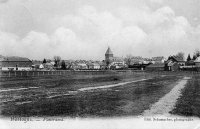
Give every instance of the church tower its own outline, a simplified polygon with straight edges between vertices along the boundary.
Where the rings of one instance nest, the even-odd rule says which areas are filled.
[[[107,65],[107,66],[111,63],[113,56],[113,54],[110,48],[109,46],[105,54],[105,61]]]

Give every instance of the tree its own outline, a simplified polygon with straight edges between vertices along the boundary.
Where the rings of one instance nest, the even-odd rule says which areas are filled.
[[[188,54],[187,61],[190,61],[191,59],[190,54]]]
[[[61,61],[61,57],[59,56],[54,56],[54,59],[55,65],[53,66],[58,67],[59,67],[60,61]]]
[[[125,58],[125,63],[129,66],[131,63],[131,59],[133,56],[129,54],[129,56],[128,54]]]
[[[64,60],[62,60],[61,65],[61,69],[65,70],[66,69],[66,65]]]
[[[175,55],[177,56],[181,58],[182,58],[182,60],[186,59],[184,57],[184,53],[183,52],[179,52]]]
[[[43,63],[47,63],[46,59],[44,57]]]
[[[196,60],[197,57],[196,54],[194,54],[192,60]]]
[[[200,56],[200,50],[198,49],[196,49],[194,53],[195,56],[198,57]]]

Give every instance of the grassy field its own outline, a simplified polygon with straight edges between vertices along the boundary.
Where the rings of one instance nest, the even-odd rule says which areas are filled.
[[[168,93],[173,88],[177,81],[183,77],[183,75],[176,75],[170,74],[166,76],[159,73],[147,73],[140,72],[136,73],[113,74],[101,75],[89,75],[57,76],[28,77],[9,78],[5,78],[1,79],[0,87],[1,89],[0,95],[1,103],[0,102],[1,110],[1,115],[6,116],[14,115],[23,116],[55,116],[78,117],[103,117],[126,116],[136,116],[141,114],[144,110],[148,109],[151,105],[159,100],[163,95]],[[102,86],[107,85],[136,80],[140,80],[141,79],[148,79],[142,81],[130,83],[120,86],[108,88],[96,89],[82,91],[78,90],[81,88]]]
[[[186,86],[182,91],[182,95],[178,100],[176,104],[176,106],[174,110],[170,112],[173,114],[185,116],[195,116],[200,117],[200,76],[198,75],[193,75],[191,79],[188,82]]]
[[[46,74],[45,76],[33,76],[1,77],[0,84],[0,106],[2,116],[9,116],[13,115],[22,116],[54,116],[77,117],[105,117],[136,116],[141,115],[144,111],[148,109],[161,98],[172,90],[176,84],[186,76],[190,76],[191,78],[185,87],[182,91],[182,95],[178,100],[174,109],[170,113],[178,115],[189,116],[196,116],[200,117],[200,92],[199,87],[200,77],[198,73],[182,72],[155,72],[151,73],[143,72],[137,72],[117,73],[115,72],[107,74],[98,74],[92,73],[84,74],[82,71],[81,74],[73,74],[50,76]],[[122,83],[125,82],[130,82],[122,85],[105,88],[94,88],[97,87],[105,86]],[[95,87],[88,90],[79,90],[87,87]],[[147,80],[140,80],[145,79]],[[131,82],[136,81],[138,82]]]

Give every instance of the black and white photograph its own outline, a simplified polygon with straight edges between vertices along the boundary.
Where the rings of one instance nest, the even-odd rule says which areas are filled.
[[[200,129],[200,0],[0,0],[0,129],[137,129]]]

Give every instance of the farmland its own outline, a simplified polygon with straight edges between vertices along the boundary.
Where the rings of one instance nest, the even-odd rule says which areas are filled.
[[[173,89],[176,84],[186,76],[190,76],[191,77],[184,89],[182,89],[183,94],[178,100],[174,109],[171,113],[181,115],[199,116],[198,108],[199,106],[199,78],[198,74],[186,73],[156,72],[151,73],[143,72],[122,72],[98,73],[92,72],[88,73],[78,72],[80,73],[54,75],[45,73],[43,76],[21,76],[19,73],[1,77],[0,87],[1,113],[2,116],[9,116],[13,115],[20,116],[53,116],[76,117],[105,117],[136,116],[141,115],[144,111],[149,109],[151,105],[155,103],[166,94],[167,94]],[[188,99],[194,99],[192,107]],[[193,109],[187,111],[191,113],[184,114],[186,110],[191,108]],[[183,108],[183,104],[188,106],[188,108]],[[27,73],[23,73],[22,75],[28,75]],[[32,73],[31,75],[38,75]]]

